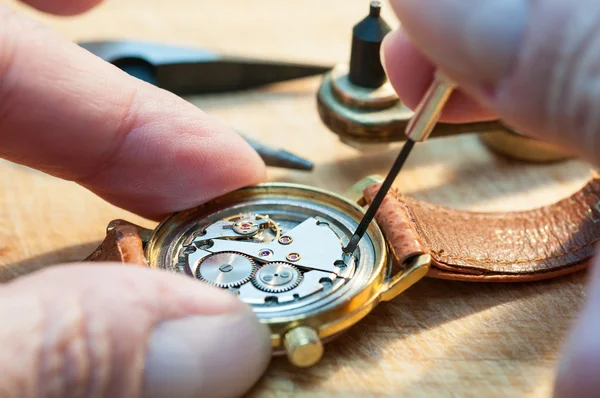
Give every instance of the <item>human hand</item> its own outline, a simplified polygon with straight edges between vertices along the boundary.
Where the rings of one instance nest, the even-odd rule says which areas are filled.
[[[269,333],[247,306],[228,292],[198,283],[184,277],[148,269],[111,264],[56,266],[0,286],[0,340],[5,343],[0,353],[0,397],[88,396],[144,397],[240,396],[256,382],[270,361],[271,347]],[[49,30],[0,6],[0,157],[79,183],[113,204],[156,220],[174,211],[192,207],[221,194],[264,179],[264,164],[250,146],[227,127],[182,99],[133,78]],[[99,0],[27,0],[29,4],[46,11],[64,15],[81,12],[93,6]],[[226,156],[235,151],[236,157]]]
[[[571,149],[595,165],[600,167],[600,112],[600,3],[595,0],[570,1],[566,0],[463,0],[459,1],[437,0],[390,0],[403,28],[388,35],[382,46],[383,63],[392,84],[403,102],[414,108],[430,83],[435,65],[456,81],[461,89],[449,101],[442,117],[443,121],[456,122],[501,118],[518,131]],[[591,291],[587,303],[566,346],[556,380],[555,395],[562,397],[596,397],[600,391],[600,316],[600,261],[597,255],[590,279]]]

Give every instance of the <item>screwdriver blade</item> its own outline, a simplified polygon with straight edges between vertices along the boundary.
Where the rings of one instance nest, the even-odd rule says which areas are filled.
[[[312,171],[315,165],[310,161],[297,155],[282,149],[268,146],[256,140],[238,132],[239,135],[246,140],[256,152],[257,152],[264,162],[266,166],[283,168],[304,171]]]
[[[348,244],[343,250],[345,254],[350,254],[354,252],[385,197],[409,155],[415,143],[426,141],[439,119],[445,105],[456,87],[456,84],[441,72],[442,71],[436,70],[433,81],[424,96],[421,100],[407,127],[405,133],[408,138],[390,171],[387,176],[358,226],[356,231],[350,240]]]
[[[372,220],[393,183],[406,161],[411,152],[412,148],[414,147],[415,141],[408,139],[404,144],[401,151],[398,156],[367,211],[360,222],[354,234],[347,245],[343,250],[345,253],[350,254],[354,252]]]

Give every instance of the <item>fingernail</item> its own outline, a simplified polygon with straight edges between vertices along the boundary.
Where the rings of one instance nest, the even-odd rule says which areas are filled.
[[[387,71],[385,58],[386,44],[385,46],[386,40],[387,38],[389,42],[390,33],[392,33],[390,31],[383,39],[380,48],[380,61],[384,70],[384,72],[387,76]]]
[[[554,397],[577,397],[582,398],[596,396],[600,390],[600,341],[597,336],[600,329],[600,283],[600,259],[597,255],[588,282],[589,292],[588,299],[573,328],[563,349],[563,354],[558,365]]]
[[[270,359],[271,351],[270,335],[267,327],[260,323],[251,310],[242,310],[237,312],[216,316],[193,316],[178,320],[167,321],[157,326],[151,335],[145,363],[143,390],[144,397],[234,397],[243,395],[261,376]]]
[[[403,28],[423,53],[443,70],[463,83],[484,85],[498,83],[508,74],[516,58],[529,18],[529,0],[468,0],[456,1],[434,0],[429,1],[413,0],[394,1],[394,5]]]

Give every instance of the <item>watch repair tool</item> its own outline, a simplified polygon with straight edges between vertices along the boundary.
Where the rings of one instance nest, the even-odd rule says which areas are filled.
[[[180,47],[148,42],[124,41],[94,41],[77,43],[82,47],[109,63],[142,80],[179,95],[194,95],[231,92],[250,89],[274,83],[322,74],[332,68],[327,66],[295,63],[271,60],[255,59],[222,54],[210,50]]]
[[[350,65],[348,79],[351,83],[361,87],[376,89],[382,86],[387,80],[386,74],[380,61],[380,50],[382,39],[392,30],[380,15],[381,9],[381,5],[379,1],[371,1],[369,11],[369,15],[353,27]]]
[[[311,161],[279,148],[274,148],[266,145],[245,135],[240,134],[252,147],[260,156],[267,166],[283,168],[306,171],[311,171],[315,165]]]
[[[357,229],[350,240],[348,245],[344,249],[345,253],[353,253],[376,213],[413,148],[416,142],[423,142],[428,138],[438,121],[443,110],[444,106],[457,85],[439,71],[435,72],[433,81],[417,108],[412,118],[408,124],[405,133],[408,138],[403,146],[401,151],[362,219]]]
[[[325,74],[317,93],[317,109],[323,123],[346,144],[363,151],[374,150],[380,151],[382,146],[403,141],[407,138],[404,133],[414,113],[401,102],[383,71],[379,52],[383,38],[391,30],[380,14],[381,8],[381,1],[371,1],[369,14],[353,28],[351,52],[349,64],[338,64],[329,72]],[[436,124],[431,133],[431,137],[439,137],[463,134],[478,134],[484,144],[494,151],[509,157],[527,161],[542,162],[562,160],[572,156],[560,148],[525,136],[506,126],[499,120],[490,121],[454,124],[441,122]]]

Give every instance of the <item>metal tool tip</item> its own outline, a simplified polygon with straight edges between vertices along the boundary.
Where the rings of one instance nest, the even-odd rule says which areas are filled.
[[[370,2],[370,10],[369,15],[373,17],[377,17],[380,15],[381,7],[381,2],[377,0],[375,0]]]
[[[280,150],[278,154],[278,166],[288,168],[299,170],[304,170],[309,171],[313,169],[314,165],[311,161],[308,160],[286,151]]]
[[[308,160],[284,150],[270,147],[256,140],[246,136],[238,132],[252,147],[260,156],[266,165],[266,166],[277,167],[299,170],[305,170],[309,171],[313,169],[313,163]]]
[[[347,254],[352,254],[356,249],[358,244],[362,237],[363,236],[355,235],[357,234],[353,235],[349,242],[347,246],[343,248],[343,252]]]

